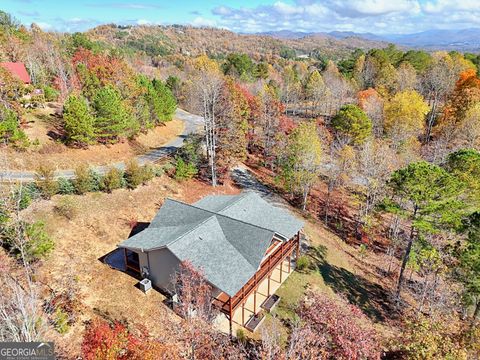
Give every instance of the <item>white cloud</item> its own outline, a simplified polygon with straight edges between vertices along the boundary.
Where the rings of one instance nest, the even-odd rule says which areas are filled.
[[[139,25],[147,25],[151,24],[151,21],[144,19],[139,19],[135,22]]]
[[[36,22],[36,26],[37,24],[42,30],[47,31],[54,29],[52,28],[54,27],[50,24],[45,22]]]
[[[217,26],[217,24],[215,20],[210,19],[199,16],[195,18],[190,24],[197,27],[213,27]]]
[[[286,29],[297,31],[318,32],[326,32],[334,30],[351,30],[357,32],[371,32],[380,34],[395,33],[409,33],[438,28],[457,28],[476,27],[480,26],[480,0],[464,0],[460,3],[454,0],[429,0],[425,3],[419,0],[295,0],[293,4],[283,0],[278,0],[270,5],[262,5],[254,7],[241,7],[237,8],[222,6],[213,9],[212,13],[217,19],[217,25],[230,28],[235,31],[246,32],[272,31]]]

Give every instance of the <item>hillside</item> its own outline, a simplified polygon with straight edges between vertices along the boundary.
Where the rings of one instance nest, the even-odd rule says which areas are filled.
[[[388,34],[358,33],[350,31],[333,31],[325,33],[299,32],[284,30],[261,33],[258,35],[266,35],[277,39],[290,40],[299,40],[312,37],[328,38],[340,41],[344,40],[349,43],[375,42],[380,43],[386,42],[395,44],[402,47],[409,47],[431,51],[438,50],[444,50],[469,51],[476,52],[480,51],[480,29],[474,28],[466,29],[444,30],[437,29],[408,34]]]
[[[314,34],[300,38],[273,38],[267,35],[256,35],[238,34],[227,30],[212,28],[199,28],[175,25],[171,26],[146,26],[124,27],[112,25],[104,25],[92,29],[87,33],[93,38],[117,46],[130,48],[134,50],[145,50],[148,55],[161,55],[177,53],[196,55],[207,53],[214,55],[223,55],[233,52],[239,52],[254,56],[268,57],[273,56],[280,56],[282,49],[294,49],[298,55],[310,53],[314,50],[318,50],[326,56],[334,58],[346,55],[356,48],[367,49],[386,47],[387,42],[373,41],[355,37],[340,39],[323,34]]]

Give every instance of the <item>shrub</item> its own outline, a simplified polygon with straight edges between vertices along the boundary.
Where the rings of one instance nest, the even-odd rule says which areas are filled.
[[[90,169],[91,183],[91,191],[93,192],[100,191],[102,186],[103,176],[98,172],[94,170]]]
[[[67,195],[75,193],[75,189],[74,185],[71,180],[67,179],[62,177],[57,180],[58,188],[58,193],[63,195]]]
[[[310,266],[310,260],[307,256],[303,255],[298,257],[296,264],[296,269],[300,271],[302,271],[307,270]]]
[[[15,191],[13,195],[13,200],[17,203],[20,210],[24,210],[25,209],[31,204],[32,200],[38,197],[39,197],[38,189],[36,187],[34,183],[30,183],[24,186],[19,186]]]
[[[43,89],[45,101],[49,102],[57,100],[59,93],[57,90],[50,86],[47,85],[43,87]]]
[[[5,140],[8,142],[20,147],[28,147],[28,139],[24,132],[21,130],[17,114],[13,111],[4,107],[0,107],[0,139]]]
[[[142,173],[141,168],[137,161],[135,160],[131,160],[126,164],[125,173],[125,177],[127,184],[128,188],[133,189],[134,189],[142,183]]]
[[[54,324],[55,330],[61,334],[64,334],[68,332],[70,328],[69,321],[69,314],[60,307],[57,307],[54,314]]]
[[[39,221],[30,224],[25,222],[21,222],[16,225],[8,226],[4,228],[4,247],[18,257],[24,256],[25,261],[30,262],[38,260],[48,255],[49,252],[53,250],[54,246],[54,242],[53,241],[46,232],[44,223]]]
[[[74,186],[77,194],[84,194],[90,191],[94,191],[94,180],[92,176],[92,173],[88,165],[82,164],[75,169],[75,178],[73,181]]]
[[[138,162],[134,159],[127,163],[125,170],[125,177],[128,188],[134,189],[140,185],[153,178],[154,174],[153,168],[150,165],[140,166]]]
[[[54,170],[53,166],[46,164],[42,164],[37,168],[35,176],[35,183],[43,198],[49,199],[58,192],[58,185],[54,178]]]
[[[175,179],[179,181],[190,179],[196,175],[198,171],[194,164],[192,163],[185,163],[185,162],[182,158],[178,157],[176,160],[175,169]]]
[[[105,191],[110,192],[115,189],[121,188],[123,184],[123,172],[117,168],[114,167],[108,170],[108,171],[103,178],[101,188]]]
[[[248,340],[247,339],[246,335],[243,329],[239,328],[236,333],[237,340],[242,343],[244,343]]]
[[[65,196],[60,198],[54,208],[55,212],[61,216],[62,216],[70,220],[76,215],[77,211],[77,209],[75,201],[73,197],[71,196]]]

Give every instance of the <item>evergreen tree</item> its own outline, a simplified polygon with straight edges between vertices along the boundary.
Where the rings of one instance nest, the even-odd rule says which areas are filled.
[[[118,90],[111,86],[107,86],[100,89],[95,96],[93,104],[96,114],[95,130],[97,138],[109,142],[114,142],[120,137],[129,136],[136,133],[138,130],[138,123],[136,123],[132,115],[131,111],[123,101]]]
[[[153,86],[156,92],[156,97],[154,103],[155,111],[158,118],[160,122],[164,122],[172,120],[172,119],[177,107],[177,102],[170,89],[161,81],[157,80],[153,80]]]
[[[336,131],[338,136],[348,143],[352,143],[356,145],[360,145],[364,143],[367,138],[372,134],[372,122],[366,114],[357,106],[353,104],[343,105],[339,112],[332,120],[332,126]]]
[[[401,266],[397,289],[397,296],[399,296],[403,282],[405,266],[408,262],[414,241],[422,234],[434,233],[445,229],[460,228],[463,204],[458,200],[462,189],[462,183],[456,178],[440,167],[424,161],[419,161],[394,172],[389,182],[389,186],[392,197],[388,203],[390,211],[395,212],[411,221],[410,235]]]
[[[474,308],[472,317],[475,322],[480,316],[480,212],[475,212],[469,216],[465,222],[465,228],[467,232],[466,246],[462,249],[460,257],[460,280],[464,286],[464,293],[463,295],[466,305],[470,305]]]
[[[90,111],[87,101],[82,96],[70,95],[64,103],[63,111],[64,127],[68,142],[70,142],[85,145],[91,144],[95,139],[95,120]]]

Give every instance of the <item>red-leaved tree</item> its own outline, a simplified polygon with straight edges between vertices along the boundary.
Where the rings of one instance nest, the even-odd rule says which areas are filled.
[[[322,294],[314,292],[309,292],[301,304],[299,310],[302,325],[293,331],[290,340],[290,346],[288,350],[288,358],[303,359],[347,359],[351,360],[364,359],[380,359],[380,346],[377,340],[377,334],[372,327],[367,325],[368,320],[358,307],[350,304],[343,300],[334,300]]]

